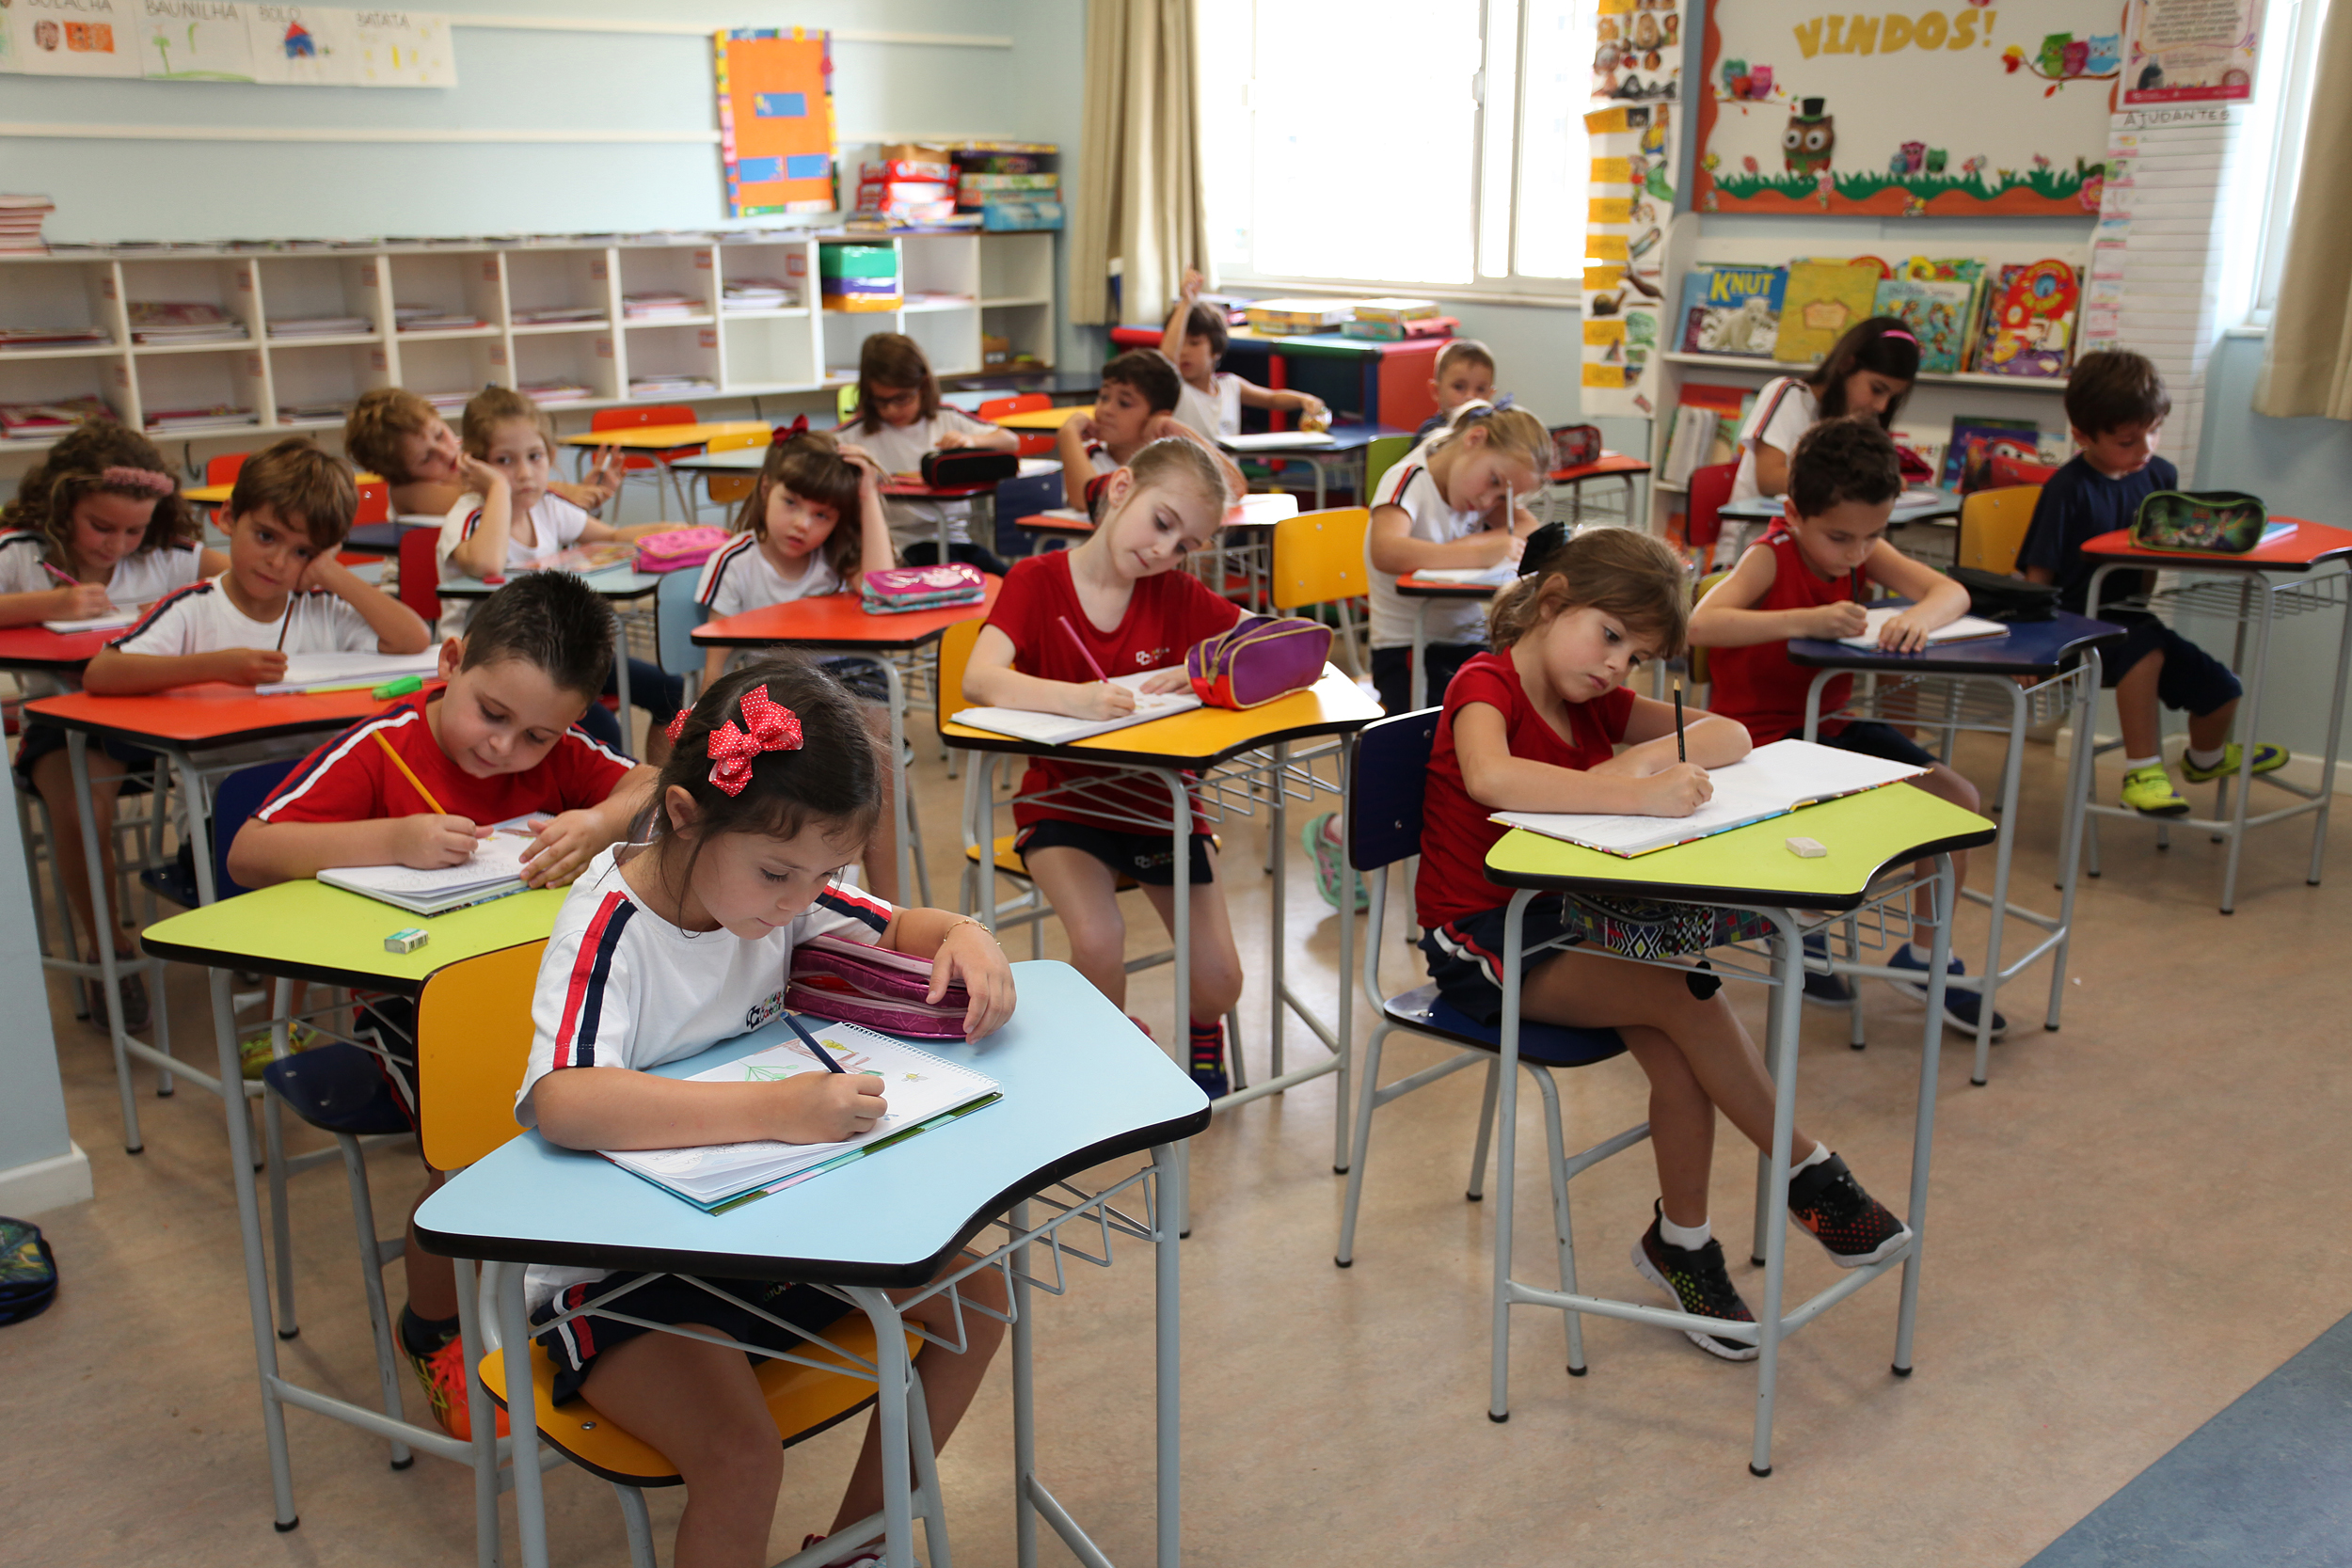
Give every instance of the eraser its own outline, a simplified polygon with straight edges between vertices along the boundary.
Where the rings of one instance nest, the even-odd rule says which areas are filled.
[[[396,954],[409,954],[425,945],[429,938],[429,932],[421,927],[411,927],[399,929],[389,934],[384,940],[385,951]]]
[[[1827,847],[1810,837],[1790,836],[1784,841],[1788,850],[1802,858],[1822,858],[1828,854]]]
[[[389,683],[376,687],[370,692],[373,700],[385,700],[413,693],[421,689],[423,683],[421,676],[409,675]]]

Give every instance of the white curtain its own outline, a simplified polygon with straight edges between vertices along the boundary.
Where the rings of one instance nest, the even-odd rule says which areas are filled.
[[[2319,416],[2352,420],[2352,94],[2339,90],[2352,78],[2352,3],[2330,5],[2321,37],[2288,251],[2254,406],[2259,413],[2275,416]]]
[[[1110,296],[1111,263],[1119,261],[1123,313],[1132,320],[1156,322],[1189,262],[1206,264],[1206,226],[1199,140],[1200,106],[1192,0],[1090,0],[1088,17],[1087,78],[1083,130],[1084,169],[1073,214],[1070,320],[1116,325]]]

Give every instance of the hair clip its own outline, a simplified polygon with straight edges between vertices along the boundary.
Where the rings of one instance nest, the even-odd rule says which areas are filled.
[[[713,765],[707,782],[731,797],[739,795],[749,783],[756,757],[772,751],[799,751],[803,745],[803,729],[795,712],[773,702],[764,686],[755,686],[744,692],[739,704],[743,723],[739,729],[733,719],[708,732],[707,753]]]
[[[809,431],[810,427],[807,416],[803,411],[789,426],[778,425],[773,428],[771,438],[774,444],[780,445]]]
[[[162,497],[176,493],[178,486],[171,477],[164,473],[140,467],[118,465],[105,467],[99,476],[102,484],[120,489],[135,490]]]
[[[1917,347],[1917,339],[1909,331],[1900,327],[1890,327],[1882,330],[1878,338],[1883,341],[1891,339],[1908,341]]]
[[[673,719],[665,725],[664,733],[674,746],[681,741],[690,712],[688,708],[682,707],[675,713]]]

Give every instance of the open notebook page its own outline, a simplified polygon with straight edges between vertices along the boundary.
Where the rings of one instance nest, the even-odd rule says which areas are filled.
[[[2010,628],[1998,623],[1972,615],[1963,615],[1953,622],[1930,633],[1927,640],[1929,644],[2006,637]],[[1884,626],[1909,606],[1880,606],[1867,609],[1866,628],[1862,633],[1837,640],[1841,644],[1865,649],[1876,649]]]
[[[1136,706],[1131,713],[1111,719],[1093,720],[1002,707],[973,707],[952,713],[953,722],[1041,744],[1061,744],[1161,719],[1199,707],[1201,701],[1188,689],[1173,692],[1144,693],[1141,684],[1166,672],[1155,671],[1126,673],[1110,677],[1110,682],[1136,693]]]
[[[544,814],[527,814],[499,823],[467,861],[449,867],[422,869],[396,864],[336,868],[321,871],[319,881],[389,901],[404,899],[429,902],[442,898],[458,896],[510,883],[519,884],[523,876],[522,859],[535,839],[528,824],[544,818]]]

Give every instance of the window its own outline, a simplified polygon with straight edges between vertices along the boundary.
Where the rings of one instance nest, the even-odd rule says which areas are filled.
[[[2272,158],[2252,157],[2248,166],[2272,169],[2254,237],[2259,249],[2252,267],[2250,324],[2266,326],[2275,309],[2287,249],[2312,92],[2315,62],[2329,0],[2280,0],[2269,8],[2265,22],[2271,30],[2260,67],[2254,103],[2255,133],[2271,138]]]
[[[1581,285],[1589,164],[1581,116],[1589,106],[1597,0],[1363,0],[1341,12],[1291,0],[1200,0],[1205,196],[1216,262],[1232,281],[1325,283],[1573,295]]]

